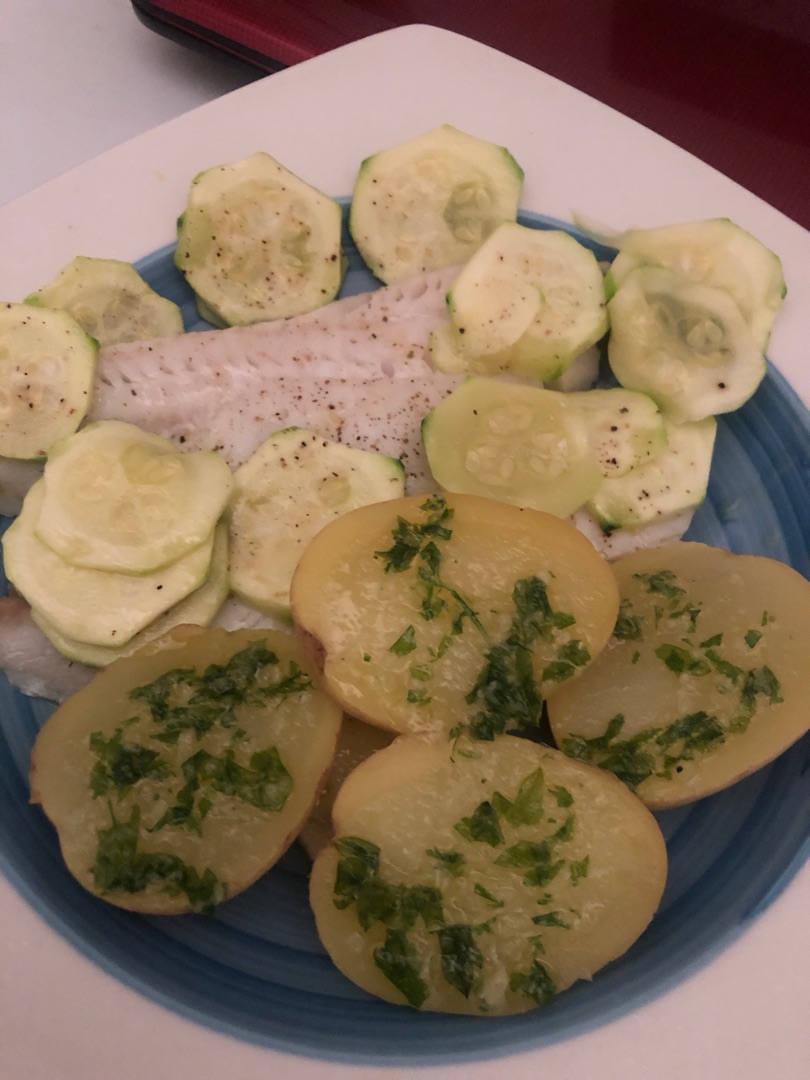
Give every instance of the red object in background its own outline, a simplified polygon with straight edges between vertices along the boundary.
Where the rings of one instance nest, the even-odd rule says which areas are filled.
[[[404,3],[396,0],[132,0],[138,16],[153,29],[186,44],[212,45],[244,60],[260,71],[272,72],[366,36],[403,24],[425,23],[459,32],[547,72],[636,120],[707,162],[803,225],[810,228],[810,5],[804,0],[564,0],[512,0],[495,6],[491,0],[410,0]]]

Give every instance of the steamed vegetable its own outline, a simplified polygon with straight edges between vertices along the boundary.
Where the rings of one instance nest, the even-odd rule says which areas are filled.
[[[292,841],[307,816],[333,754],[340,722],[340,711],[315,685],[300,647],[289,635],[264,631],[196,631],[182,628],[107,668],[49,718],[36,740],[32,760],[31,795],[55,825],[67,867],[85,888],[116,906],[157,915],[207,910],[248,887],[276,861]]]
[[[621,608],[609,644],[580,678],[556,690],[547,702],[556,744],[569,755],[612,771],[653,808],[676,806],[721,790],[780,755],[808,729],[807,692],[807,629],[810,624],[810,583],[787,565],[765,557],[734,554],[698,543],[676,542],[660,548],[638,551],[613,563],[621,593]]]
[[[54,308],[67,311],[100,346],[184,333],[184,326],[181,312],[178,305],[161,296],[148,286],[131,264],[117,260],[78,256],[63,268],[52,282],[26,297],[25,303],[38,307]]]
[[[404,470],[400,460],[324,439],[302,428],[289,428],[272,435],[234,475],[235,488],[229,507],[231,543],[230,588],[247,603],[270,614],[289,618],[289,587],[297,561],[309,540],[328,522],[358,506],[403,496],[404,490]]]
[[[459,753],[446,741],[404,736],[363,763],[345,781],[334,804],[335,840],[314,860],[309,893],[320,938],[337,966],[362,988],[389,1001],[425,1010],[492,1016],[519,1013],[547,1004],[579,978],[590,979],[597,970],[626,951],[645,929],[661,900],[667,865],[665,843],[655,819],[628,790],[611,776],[522,739],[503,735]]]
[[[291,589],[293,618],[323,673],[325,687],[348,713],[394,732],[464,732],[486,741],[504,730],[537,728],[542,716],[543,694],[560,683],[577,677],[607,642],[618,611],[616,584],[610,568],[572,524],[553,516],[473,496],[413,496],[355,510],[325,527],[308,546],[297,566]]]
[[[0,305],[0,454],[13,459],[35,459],[45,457],[54,443],[76,431],[89,407],[93,385],[98,345],[68,313],[52,310],[38,310],[26,304],[4,303]]]
[[[447,491],[478,495],[566,517],[586,502],[598,489],[603,478],[596,452],[589,437],[588,419],[566,393],[482,377],[469,377],[422,421],[422,435],[431,471],[441,486]]]
[[[338,203],[297,177],[268,154],[260,152],[232,164],[221,165],[201,172],[192,183],[186,208],[178,222],[176,264],[198,296],[201,315],[218,325],[243,325],[295,315],[323,306],[337,296],[345,269],[340,245],[341,209]]]
[[[352,195],[349,227],[357,248],[375,275],[387,284],[424,271],[465,263],[501,222],[516,219],[524,173],[510,153],[504,148],[446,124],[399,145],[374,154],[362,161]]]
[[[528,228],[513,222],[500,226],[461,270],[448,295],[449,325],[434,336],[434,361],[441,370],[495,374],[506,372],[546,383],[557,380],[577,357],[603,337],[608,327],[602,273],[593,253],[563,231]]]

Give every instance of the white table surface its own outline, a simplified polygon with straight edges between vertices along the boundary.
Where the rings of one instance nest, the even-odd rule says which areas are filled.
[[[249,70],[226,56],[202,55],[162,38],[141,24],[127,0],[0,0],[0,206],[75,166],[124,141],[250,81]]]
[[[127,0],[0,0],[0,206],[125,140],[250,81],[250,73],[226,58],[200,56],[149,31],[138,21]],[[127,1005],[132,992],[105,975],[94,980],[93,999],[71,993],[72,979],[90,963],[41,921],[4,878],[0,877],[0,917],[17,927],[17,937],[0,936],[0,1079],[5,1080],[109,1080],[146,1034],[128,1020]],[[733,947],[699,976],[718,988],[739,982],[732,997],[702,993],[700,1017],[694,1014],[691,996],[679,992],[671,1001],[671,1028],[658,1050],[662,1072],[650,1062],[649,1080],[676,1075],[701,1080],[720,1078],[719,1072],[701,1067],[713,1029],[712,1010],[718,1019],[737,1009],[742,1017],[733,1080],[808,1080],[810,1076],[806,966],[788,973],[796,991],[777,1023],[766,1032],[757,1027],[754,999],[765,1000],[779,988],[784,995],[785,970],[780,963],[758,970],[756,985],[742,984],[765,940],[782,963],[808,941],[794,942],[790,936],[806,923],[805,901],[810,867]],[[138,1008],[140,1023],[149,1011],[148,1037],[158,1045],[165,1036],[175,1041],[170,1080],[216,1080],[231,1076],[229,1040],[206,1033],[149,1002]],[[600,1048],[608,1060],[639,1066],[633,1047],[644,1028],[644,1008],[600,1033]],[[242,1047],[238,1080],[265,1080],[267,1062],[260,1048]],[[183,1066],[184,1048],[202,1039],[208,1043],[210,1071],[204,1076]],[[544,1062],[553,1075],[572,1080],[601,1080],[602,1070],[570,1078],[565,1068],[565,1047],[552,1048]],[[93,1008],[96,1034],[90,1068],[86,1038],[86,1009]],[[807,1070],[797,1072],[796,1042],[808,1048]],[[450,1067],[446,1075],[461,1080],[467,1069]],[[150,1073],[150,1080],[169,1080],[159,1069]],[[61,1061],[58,1075],[42,1062]],[[299,1074],[292,1061],[285,1080]]]

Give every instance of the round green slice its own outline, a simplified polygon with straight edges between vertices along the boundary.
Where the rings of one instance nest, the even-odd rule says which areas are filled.
[[[608,304],[611,326],[608,350],[609,363],[621,386],[648,394],[671,419],[677,422],[702,420],[707,417],[736,410],[753,395],[766,373],[765,358],[734,300],[725,290],[692,282],[673,271],[654,267],[640,267],[629,274]]]
[[[102,346],[151,338],[181,334],[184,330],[182,315],[178,305],[161,296],[148,286],[131,264],[118,260],[78,256],[65,266],[51,283],[27,297],[25,302],[31,306],[64,309]]]
[[[444,490],[490,498],[566,517],[595,494],[603,478],[595,450],[589,439],[586,416],[561,392],[476,376],[468,378],[426,417],[422,426],[423,441],[432,473]]]
[[[55,442],[75,432],[85,415],[91,401],[98,345],[68,313],[54,310],[38,310],[26,304],[0,303],[0,455],[21,459],[34,459],[46,456]]]
[[[40,519],[44,500],[43,483],[41,479],[28,492],[21,512],[3,536],[4,565],[7,577],[33,608],[37,608],[60,634],[89,644],[110,647],[123,645],[160,615],[199,587],[207,576],[211,562],[214,531],[197,547],[169,565],[149,574],[129,574],[78,567],[64,559],[37,538],[36,525]]]
[[[404,468],[398,459],[329,441],[301,428],[289,428],[272,435],[234,475],[235,487],[229,509],[231,544],[230,583],[235,594],[249,604],[272,615],[289,618],[289,591],[293,572],[306,545],[322,527],[340,515],[358,507],[404,495]]]
[[[206,170],[193,179],[186,208],[179,220],[175,262],[199,298],[205,315],[220,325],[243,325],[295,315],[320,307],[336,297],[345,269],[340,246],[342,212],[339,204],[290,172],[268,154],[259,152],[239,161]]]
[[[31,608],[31,617],[58,651],[67,658],[92,667],[103,667],[124,656],[128,656],[150,642],[181,625],[208,626],[223,604],[229,592],[228,567],[228,529],[222,521],[216,528],[209,572],[202,584],[135,634],[126,644],[119,646],[92,645],[60,633],[38,608]]]
[[[35,526],[36,536],[62,558],[78,567],[135,574],[153,572],[192,551],[210,536],[227,503],[233,485],[231,470],[216,451],[182,453],[168,440],[121,421],[97,421],[55,446],[44,469],[41,510]]]
[[[376,153],[362,162],[353,190],[349,227],[359,251],[375,275],[388,284],[424,271],[465,263],[499,224],[516,218],[524,173],[507,149],[445,124],[402,144]]]

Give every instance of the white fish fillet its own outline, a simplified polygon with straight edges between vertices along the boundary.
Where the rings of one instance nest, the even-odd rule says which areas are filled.
[[[81,664],[70,661],[60,654],[32,620],[28,603],[17,595],[0,598],[0,656],[3,670],[9,682],[24,694],[59,701],[78,691],[90,681],[94,671]]]
[[[325,437],[404,458],[409,490],[424,491],[431,486],[419,439],[419,423],[424,415],[459,383],[459,376],[438,375],[429,363],[430,332],[446,318],[445,294],[456,271],[452,268],[426,274],[367,294],[346,298],[309,314],[288,320],[108,347],[100,353],[93,404],[87,420],[122,419],[164,436],[188,449],[218,449],[233,468],[245,462],[270,434],[284,427],[303,426]]]

